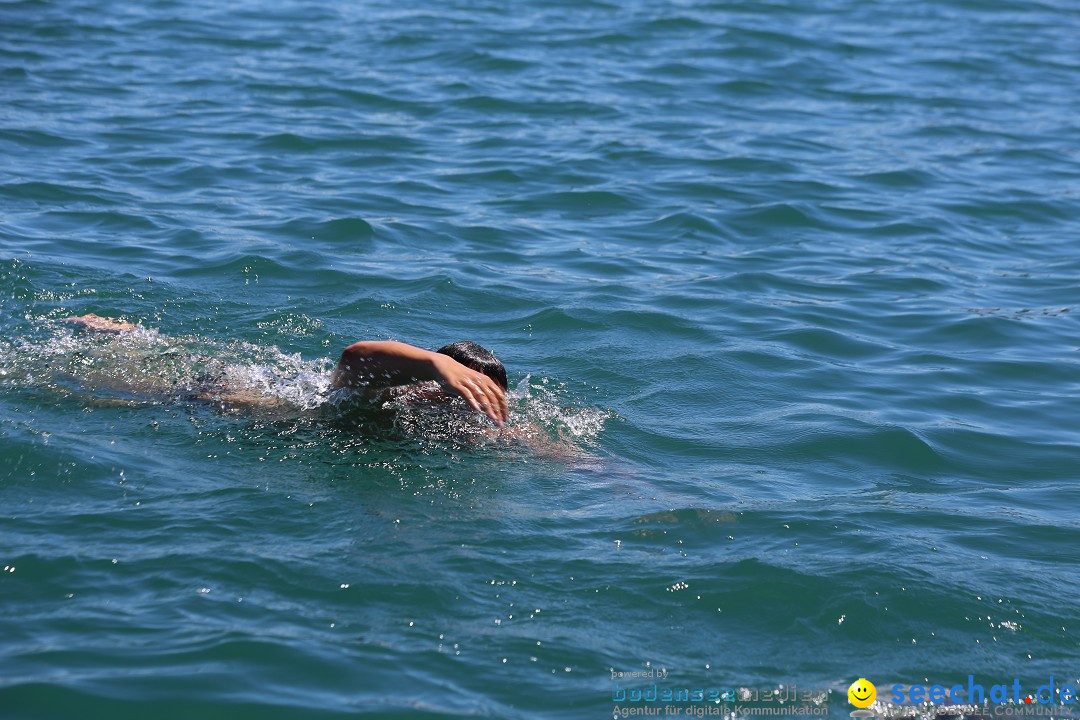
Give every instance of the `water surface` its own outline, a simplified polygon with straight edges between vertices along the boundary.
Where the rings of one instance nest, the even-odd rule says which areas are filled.
[[[611,671],[667,670],[666,686],[832,688],[831,712],[846,716],[848,684],[1022,680],[1026,687],[1077,679],[1078,432],[1078,71],[1075,6],[1056,2],[679,2],[207,3],[22,2],[0,4],[0,437],[0,703],[11,718],[332,718],[358,714],[503,718],[605,718],[613,712]],[[58,320],[85,311],[122,316],[255,372],[324,372],[350,341],[393,338],[430,348],[468,338],[494,349],[510,370],[514,414],[580,446],[584,455],[566,459],[427,436],[410,426],[376,431],[314,413],[283,417],[236,415],[194,402],[134,397],[92,381],[119,365],[77,366],[87,341]]]

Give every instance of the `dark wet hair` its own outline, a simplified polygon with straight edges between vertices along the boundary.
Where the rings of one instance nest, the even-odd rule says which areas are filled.
[[[505,367],[491,351],[474,342],[468,341],[459,341],[440,348],[436,352],[449,356],[463,365],[486,375],[497,382],[504,390],[508,389],[507,377]]]

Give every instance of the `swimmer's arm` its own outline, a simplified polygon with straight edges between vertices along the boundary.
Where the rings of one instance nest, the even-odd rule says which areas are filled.
[[[332,377],[333,387],[387,387],[429,380],[442,380],[435,366],[435,353],[404,343],[393,341],[361,341],[348,346],[343,352]]]
[[[361,341],[348,346],[343,352],[332,377],[333,387],[386,387],[430,380],[438,381],[455,393],[462,396],[474,409],[485,414],[500,425],[509,418],[504,390],[492,378],[465,366],[448,356],[396,341]]]

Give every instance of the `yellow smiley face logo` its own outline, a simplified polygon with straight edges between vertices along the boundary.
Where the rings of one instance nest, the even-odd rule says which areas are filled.
[[[852,705],[858,708],[865,708],[871,705],[876,699],[876,689],[874,685],[864,678],[860,678],[849,687],[848,692],[848,698]]]

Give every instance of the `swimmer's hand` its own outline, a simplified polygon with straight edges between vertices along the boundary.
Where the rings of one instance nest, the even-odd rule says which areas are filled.
[[[448,356],[396,341],[363,341],[352,344],[345,349],[333,374],[333,387],[386,387],[436,379],[447,390],[464,398],[473,409],[486,415],[500,426],[509,419],[505,393],[501,386],[489,377],[462,364]]]
[[[126,332],[131,332],[137,329],[135,325],[130,323],[120,321],[113,318],[103,317],[91,313],[83,316],[75,316],[64,318],[63,321],[91,331],[112,334],[118,334]]]
[[[444,386],[465,399],[474,410],[484,413],[501,427],[509,418],[505,392],[499,384],[489,377],[466,366],[446,355],[432,353],[435,366],[440,375],[440,381]]]

